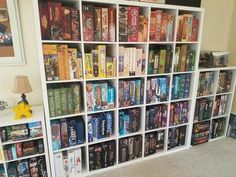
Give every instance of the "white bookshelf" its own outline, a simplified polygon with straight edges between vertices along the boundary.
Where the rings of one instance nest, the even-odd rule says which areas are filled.
[[[45,157],[45,159],[47,170],[48,176],[51,176],[50,164],[48,160],[49,154],[48,149],[47,136],[44,118],[44,113],[43,106],[33,106],[32,109],[32,117],[30,118],[22,118],[18,120],[15,120],[15,113],[10,109],[5,110],[0,112],[1,121],[0,128],[3,128],[16,125],[20,125],[30,123],[36,122],[40,122],[42,127],[42,136],[33,138],[29,137],[26,139],[14,141],[13,140],[9,140],[3,143],[0,137],[0,152],[2,156],[2,159],[0,159],[0,165],[3,165],[5,170],[5,176],[8,177],[7,171],[9,163],[12,163],[17,162],[21,160],[24,160],[36,157]],[[32,155],[20,157],[15,159],[9,160],[4,155],[3,151],[4,147],[13,144],[39,140],[42,139],[43,141],[44,149],[44,153],[40,153]]]
[[[193,121],[193,124],[204,122],[209,122],[210,124],[209,142],[215,141],[223,138],[226,137],[227,133],[227,129],[229,124],[230,114],[231,112],[234,95],[235,90],[236,78],[236,67],[220,67],[216,68],[199,68],[196,73],[197,73],[199,79],[200,72],[201,73],[208,72],[212,72],[214,73],[214,77],[213,84],[214,85],[213,89],[213,93],[207,95],[201,96],[197,96],[197,91],[196,89],[195,98],[197,102],[197,99],[203,99],[201,98],[212,100],[213,102],[213,106],[211,114],[211,116],[209,119],[198,121]],[[230,91],[222,93],[217,93],[218,84],[219,80],[219,75],[221,71],[231,71],[232,73],[231,84]],[[224,114],[215,116],[213,115],[215,106],[216,96],[227,95],[227,97],[226,110]],[[212,126],[212,122],[218,119],[224,119],[223,129],[223,133],[219,136],[212,138],[211,136]],[[197,81],[199,85],[199,80],[197,80]]]
[[[197,85],[196,78],[196,72],[199,54],[200,54],[200,48],[202,32],[204,9],[198,8],[179,6],[149,3],[118,0],[109,1],[105,0],[71,0],[70,3],[72,3],[80,9],[80,31],[82,31],[82,4],[91,3],[95,5],[101,5],[116,7],[116,42],[108,42],[84,41],[83,32],[81,37],[81,41],[58,41],[42,40],[41,37],[38,2],[41,2],[36,0],[33,2],[35,19],[38,50],[39,67],[40,67],[44,106],[45,110],[45,118],[47,133],[50,164],[51,165],[52,177],[56,177],[55,172],[54,160],[53,155],[57,152],[67,151],[71,149],[83,148],[83,163],[83,171],[81,176],[85,176],[127,165],[135,163],[140,161],[157,157],[167,154],[180,151],[190,147],[192,126],[192,118],[194,114],[194,109],[195,97],[194,93]],[[120,77],[118,74],[118,63],[116,67],[116,77],[112,78],[85,79],[85,72],[83,70],[84,78],[79,80],[53,81],[46,81],[45,75],[44,62],[42,47],[43,43],[54,44],[69,44],[77,45],[82,52],[83,60],[84,61],[84,55],[85,49],[91,46],[99,44],[104,44],[110,47],[110,52],[115,55],[117,62],[119,57],[119,46],[133,46],[142,48],[145,53],[146,59],[145,68],[145,74],[138,76],[134,76]],[[174,36],[173,41],[167,42],[153,42],[149,41],[149,29],[148,32],[148,38],[146,42],[119,42],[119,31],[118,33],[119,25],[119,7],[124,5],[125,6],[139,6],[142,10],[142,14],[148,17],[148,30],[150,25],[150,14],[152,9],[160,9],[171,13],[175,15]],[[170,79],[168,98],[170,98],[166,101],[155,103],[146,103],[146,83],[144,86],[144,104],[125,107],[119,107],[118,91],[119,87],[119,81],[123,79],[138,78],[143,78],[145,84],[149,77],[158,77],[161,76],[168,76]],[[50,118],[47,91],[47,86],[51,84],[70,83],[72,82],[80,82],[83,86],[83,101],[84,109],[81,114],[75,114]],[[85,143],[55,151],[53,151],[51,139],[52,139],[50,121],[54,119],[69,118],[67,117],[82,116],[85,122]],[[103,80],[109,81],[115,87],[116,95],[115,108],[113,109],[91,112],[88,111],[86,105],[87,101],[86,94],[86,83],[90,81],[105,81]],[[97,143],[106,142],[106,141],[115,140],[116,144],[116,160],[115,165],[107,168],[93,171],[89,171],[89,156],[88,149],[90,145]],[[114,133],[112,137],[103,139],[93,142],[88,142],[88,126],[87,128],[88,120],[87,120],[89,114],[107,112],[111,110],[114,114]],[[147,73],[149,45],[170,45],[173,51],[172,60],[171,73],[158,74],[148,75]],[[178,14],[188,13],[193,14],[199,19],[199,25],[198,40],[195,42],[182,42],[176,41],[177,31],[177,20]],[[119,163],[119,139],[126,137],[134,136],[135,135],[142,135],[142,157],[134,160],[122,163]],[[141,108],[141,123],[140,130],[137,132],[122,136],[119,135],[119,111],[130,108]],[[176,45],[181,45],[186,43],[190,48],[195,50],[196,55],[195,60],[195,66],[193,71],[179,72],[174,72],[175,51]],[[159,105],[163,104],[167,105],[167,126],[151,130],[145,130],[146,106]],[[191,83],[189,97],[187,98],[175,100],[171,100],[171,88],[173,80],[173,76],[177,74],[187,74],[191,74]],[[164,147],[162,151],[144,158],[144,148],[145,134],[162,130],[165,132]],[[169,126],[170,105],[175,102],[179,102],[181,101],[188,101],[189,105],[189,113],[188,122],[181,125]],[[168,138],[169,128],[180,127],[181,126],[186,126],[185,145],[168,150]],[[66,0],[61,2],[66,4]],[[85,68],[84,62],[83,63],[83,68]]]

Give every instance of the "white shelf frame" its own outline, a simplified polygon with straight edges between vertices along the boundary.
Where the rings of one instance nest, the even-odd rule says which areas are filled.
[[[5,171],[5,177],[8,177],[7,171],[8,163],[9,163],[25,159],[27,159],[35,157],[44,156],[45,158],[46,165],[48,174],[48,176],[51,176],[50,164],[48,158],[49,160],[48,141],[47,134],[45,125],[44,112],[42,104],[41,106],[33,106],[32,109],[32,117],[30,118],[23,118],[19,120],[15,120],[15,113],[11,110],[10,109],[2,111],[0,114],[1,120],[0,128],[6,127],[9,126],[18,125],[36,122],[40,122],[42,127],[42,131],[43,135],[39,137],[29,138],[22,140],[12,141],[2,142],[0,137],[0,149],[2,154],[1,154],[3,159],[0,162],[1,166],[3,164]],[[3,151],[4,146],[12,144],[16,144],[16,143],[29,141],[40,140],[38,139],[43,139],[44,147],[44,153],[25,156],[15,159],[11,160],[5,159]]]
[[[92,44],[90,45],[103,44],[113,45],[116,53],[116,57],[118,62],[119,48],[120,45],[141,45],[145,47],[146,55],[146,75],[138,76],[118,77],[118,63],[117,66],[117,77],[106,79],[94,79],[97,80],[113,80],[114,85],[116,88],[116,107],[110,110],[98,111],[103,112],[113,111],[115,116],[114,119],[115,121],[114,134],[112,138],[106,140],[116,140],[116,161],[115,166],[89,172],[88,146],[95,143],[93,142],[88,143],[87,128],[87,116],[90,114],[99,112],[88,112],[87,109],[86,104],[84,104],[84,110],[83,114],[85,122],[86,142],[81,145],[71,147],[57,151],[58,152],[75,148],[83,147],[85,150],[85,157],[86,167],[81,176],[85,176],[101,172],[131,164],[144,160],[153,158],[187,149],[190,147],[192,125],[195,103],[195,95],[191,93],[190,94],[189,98],[187,98],[176,100],[171,100],[171,87],[173,75],[175,74],[192,73],[191,84],[192,82],[191,89],[193,93],[196,85],[196,72],[199,54],[200,54],[200,48],[203,23],[204,9],[191,7],[170,5],[149,3],[120,0],[114,0],[109,2],[106,0],[71,0],[81,9],[83,3],[103,4],[109,4],[116,7],[116,42],[83,41],[83,32],[81,36],[81,41],[59,41],[41,40],[41,34],[39,18],[38,0],[34,0],[33,3],[35,19],[38,50],[38,55],[42,86],[43,96],[43,100],[45,111],[45,118],[47,133],[49,153],[50,165],[51,165],[52,177],[55,177],[55,168],[53,160],[53,156],[54,152],[52,148],[51,137],[50,119],[49,112],[47,92],[47,84],[55,83],[78,82],[76,80],[62,81],[54,81],[52,82],[46,81],[44,67],[42,45],[44,43],[58,43],[77,44],[81,46],[82,57],[84,58],[84,45]],[[175,27],[173,41],[167,42],[153,42],[149,41],[149,29],[148,32],[148,37],[147,42],[118,42],[119,36],[118,32],[119,26],[118,18],[119,20],[118,10],[121,5],[130,6],[138,6],[142,8],[146,8],[146,12],[148,15],[148,29],[150,25],[150,17],[151,9],[161,9],[170,11],[175,14]],[[150,104],[146,104],[146,84],[144,84],[144,103],[139,105],[132,106],[125,108],[118,108],[118,83],[120,79],[129,78],[144,78],[144,82],[146,82],[148,77],[153,77],[155,76],[169,76],[170,78],[169,100],[164,102]],[[118,155],[119,139],[124,136],[119,136],[119,110],[121,110],[136,107],[140,107],[142,111],[140,131],[126,136],[125,137],[138,134],[142,135],[143,148],[142,157],[128,162],[119,164]],[[185,145],[167,151],[169,128],[174,128],[169,126],[169,120],[170,104],[173,102],[178,102],[181,101],[188,101],[191,105],[188,123],[176,126],[186,126],[186,138]],[[172,64],[172,72],[168,73],[153,75],[148,75],[147,73],[149,44],[164,45],[171,45],[173,49]],[[182,42],[176,41],[177,29],[177,17],[180,11],[196,14],[200,21],[199,26],[198,41],[194,42]],[[195,71],[178,72],[174,72],[175,45],[180,45],[182,44],[194,45],[196,49]],[[153,105],[157,105],[160,104],[168,104],[168,110],[167,127],[145,131],[145,118],[146,106]],[[159,131],[160,130],[165,130],[165,143],[163,151],[150,156],[144,157],[144,146],[145,134],[151,132]],[[95,80],[85,79],[85,69],[84,72],[84,79],[77,80],[83,83],[84,97],[84,103],[87,102],[85,93],[86,89],[86,82]],[[80,22],[82,23],[82,12],[80,9]],[[80,26],[80,31],[82,32],[82,25]],[[62,116],[57,118],[67,117],[66,116]],[[83,69],[85,67],[83,61]],[[101,142],[106,141],[102,139]]]
[[[232,107],[235,90],[236,78],[236,67],[219,67],[217,68],[200,68],[196,71],[198,75],[203,72],[214,72],[214,86],[213,93],[209,95],[201,96],[197,96],[197,89],[196,87],[195,97],[196,99],[195,100],[202,98],[211,98],[213,101],[213,106],[210,119],[199,121],[194,121],[190,124],[194,124],[202,122],[210,121],[210,132],[211,134],[212,122],[212,121],[216,119],[225,118],[224,132],[221,136],[211,139],[213,138],[210,138],[211,135],[209,134],[209,142],[212,142],[226,137],[227,133],[227,128],[228,128],[231,111]],[[219,80],[219,73],[222,71],[230,71],[232,72],[231,89],[229,92],[221,93],[217,93],[218,84]],[[214,103],[217,96],[219,96],[220,95],[228,95],[227,102],[227,106],[226,113],[222,115],[213,116],[214,108]],[[197,87],[199,83],[199,78],[197,81]]]

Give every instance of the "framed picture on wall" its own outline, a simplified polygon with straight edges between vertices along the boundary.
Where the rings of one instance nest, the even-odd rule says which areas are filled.
[[[17,0],[0,0],[0,65],[20,65],[25,63],[23,46],[22,37],[21,31],[19,14]]]

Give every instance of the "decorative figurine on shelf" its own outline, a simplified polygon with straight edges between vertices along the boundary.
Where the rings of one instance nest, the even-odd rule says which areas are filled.
[[[31,106],[27,104],[26,104],[22,101],[18,103],[18,105],[13,108],[13,111],[16,113],[15,118],[17,120],[21,118],[23,116],[27,118],[31,118],[32,116]]]
[[[21,96],[22,100],[18,102],[18,105],[13,108],[13,110],[16,114],[15,118],[18,119],[22,118],[20,117],[25,117],[29,118],[33,116],[32,115],[31,107],[28,102],[26,98],[25,92],[26,93],[28,93],[32,91],[32,89],[29,83],[28,78],[27,76],[23,76],[19,75],[15,77],[15,81],[13,89],[13,93],[19,93],[23,94]]]

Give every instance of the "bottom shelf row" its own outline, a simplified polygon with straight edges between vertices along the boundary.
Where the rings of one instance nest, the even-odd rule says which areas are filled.
[[[162,151],[171,150],[176,147],[180,147],[185,145],[186,140],[186,131],[187,125],[169,129],[168,140],[166,140],[166,136],[167,130],[162,130],[146,133],[144,138],[141,134],[133,136],[118,139],[118,145],[116,140],[112,140],[100,143],[93,144],[88,146],[88,150],[86,150],[87,146],[83,146],[79,148],[75,148],[70,150],[62,151],[54,153],[54,164],[55,168],[56,176],[59,177],[78,175],[87,171],[92,171],[105,168],[133,160],[162,152]],[[90,169],[85,169],[87,165]],[[86,152],[88,152],[88,156],[86,156]],[[164,141],[168,141],[167,143]],[[88,157],[88,161],[86,160]]]
[[[211,138],[212,139],[218,138],[222,136],[226,133],[226,121],[227,117],[220,117],[220,118],[209,120],[204,121],[196,123],[195,122],[193,126],[192,139],[191,144],[194,145],[196,145],[208,142]]]
[[[42,156],[34,157],[18,161],[8,163],[6,166],[7,170],[7,173],[8,177],[14,177],[21,176],[28,177],[30,176],[44,177],[48,176],[47,171],[45,156],[44,155],[40,155]],[[3,164],[0,164],[0,177],[5,177],[6,175],[5,169]]]

